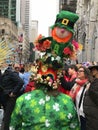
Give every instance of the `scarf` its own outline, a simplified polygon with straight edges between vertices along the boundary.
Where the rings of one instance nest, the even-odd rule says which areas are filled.
[[[82,87],[87,83],[88,79],[80,80],[81,79],[76,79],[76,82],[72,88],[69,93],[69,96],[75,101],[77,93],[78,93],[81,87]]]
[[[70,81],[74,80],[77,76],[77,72],[75,73],[71,76],[71,77],[69,81]]]

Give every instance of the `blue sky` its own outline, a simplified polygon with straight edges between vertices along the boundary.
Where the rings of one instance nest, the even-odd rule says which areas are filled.
[[[48,36],[48,27],[54,24],[56,17],[57,12],[58,14],[58,9],[57,4],[58,0],[31,0],[30,6],[31,10],[31,20],[38,20],[39,24],[38,33],[44,35],[44,36]]]

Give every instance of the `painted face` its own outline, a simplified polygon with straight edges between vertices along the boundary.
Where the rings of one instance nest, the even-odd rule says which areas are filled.
[[[57,27],[56,29],[56,33],[59,38],[64,38],[69,36],[70,32],[67,30],[66,29]]]
[[[57,27],[55,27],[52,31],[52,36],[56,41],[60,43],[61,41],[61,43],[65,43],[69,41],[72,37],[73,34],[71,34],[73,33],[63,28]]]

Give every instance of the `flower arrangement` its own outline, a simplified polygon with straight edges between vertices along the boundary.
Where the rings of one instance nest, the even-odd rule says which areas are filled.
[[[38,50],[42,54],[39,59],[40,64],[37,64],[37,66],[38,66],[36,75],[35,76],[34,75],[36,84],[38,87],[47,86],[43,88],[48,88],[48,90],[53,89],[57,89],[60,84],[60,82],[59,80],[62,75],[62,70],[64,62],[64,58],[69,59],[76,59],[77,53],[79,49],[79,43],[74,40],[72,40],[73,35],[74,31],[74,27],[73,29],[74,24],[78,19],[79,18],[76,14],[64,11],[61,11],[61,13],[57,15],[57,18],[54,25],[52,26],[51,31],[51,36],[49,37],[45,37],[40,34],[37,39],[36,38],[34,45],[35,43],[35,51]]]
[[[33,71],[34,76],[34,80],[36,84],[37,87],[44,86],[45,90],[57,89],[60,84],[60,80],[59,80],[62,75],[62,72],[61,72],[63,65],[63,58],[69,58],[73,60],[74,59],[76,59],[77,53],[79,49],[79,43],[74,40],[72,40],[72,41],[65,44],[59,43],[56,41],[51,37],[45,37],[40,34],[36,40],[34,44],[35,44],[35,50],[37,50],[41,52],[44,52],[43,56],[39,59],[38,58],[39,62],[37,62],[33,67],[34,73]],[[36,69],[36,74],[35,72]],[[61,46],[61,50],[60,48]],[[34,68],[35,66],[35,70]]]
[[[33,64],[32,68],[31,66],[31,71],[33,75],[33,79],[35,82],[35,84],[37,88],[41,88],[47,90],[57,89],[60,84],[60,80],[59,79],[62,74],[60,69],[56,70],[54,70],[52,66],[51,68],[49,64],[43,64],[42,61],[39,60],[40,64],[38,63]]]
[[[36,40],[34,44],[35,44],[35,50],[37,50],[41,52],[48,52],[48,50],[50,50],[49,53],[50,53],[55,56],[58,56],[60,54],[58,53],[59,54],[54,53],[54,48],[55,48],[57,47],[52,48],[53,43],[55,47],[56,46],[57,46],[55,42],[53,40],[52,42],[52,37],[45,38],[45,37],[40,34]],[[81,47],[79,43],[74,40],[72,40],[71,44],[69,41],[68,46],[66,43],[65,46],[63,48],[62,52],[59,53],[62,53],[63,57],[73,59],[71,60],[75,60],[77,56],[77,52],[82,49],[81,48]],[[61,42],[59,45],[60,46],[62,46]]]
[[[48,49],[49,49],[51,45],[51,41],[47,39],[43,41],[43,40],[41,39],[46,38],[40,34],[36,40],[35,42],[35,46],[36,50],[43,52],[44,52]]]

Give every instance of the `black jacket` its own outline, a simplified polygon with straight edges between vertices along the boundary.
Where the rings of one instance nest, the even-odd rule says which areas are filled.
[[[86,130],[98,130],[98,79],[95,79],[91,84],[89,89],[86,93],[84,99],[84,104],[83,104],[85,116],[86,118]]]
[[[3,75],[2,76],[2,85],[3,91],[5,94],[9,94],[9,93],[13,92],[13,94],[17,95],[22,87],[24,83],[22,79],[21,79],[17,73],[17,72],[10,70],[7,69]]]
[[[70,91],[72,87],[73,87],[76,82],[75,83],[76,78],[75,78],[71,81],[67,81],[63,78],[65,77],[61,77],[60,79],[61,85],[65,90],[69,90]]]

